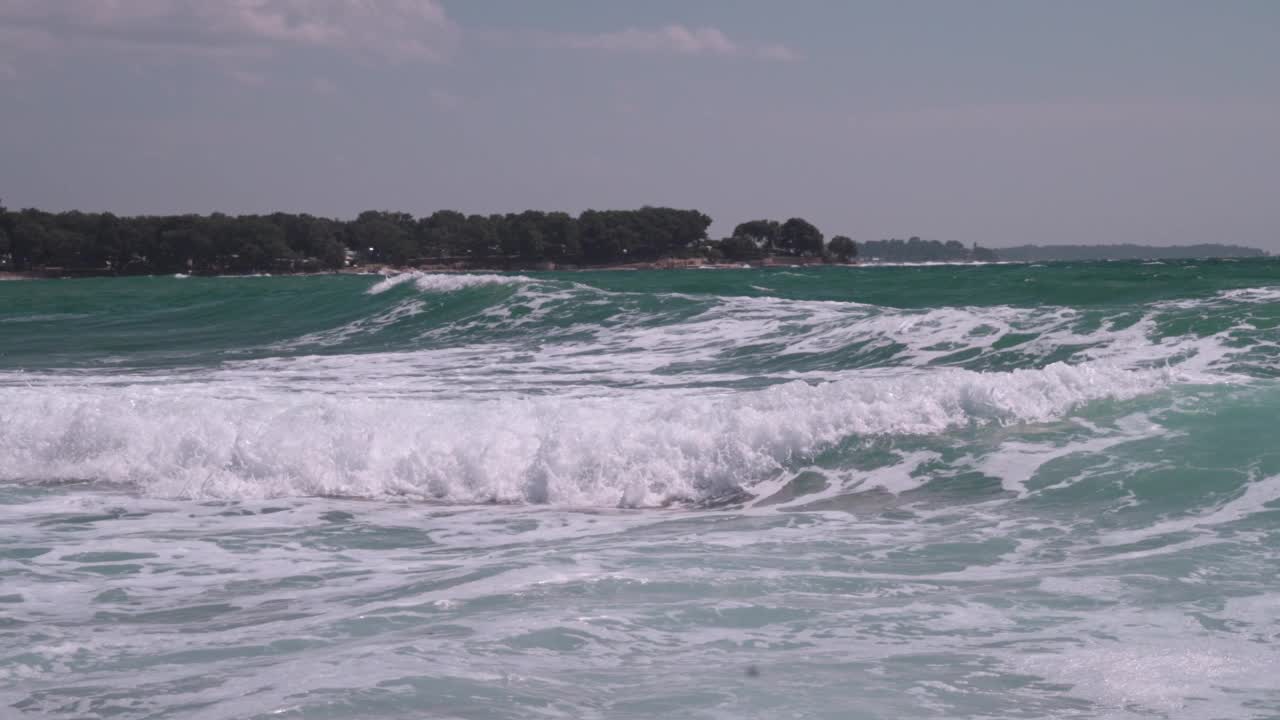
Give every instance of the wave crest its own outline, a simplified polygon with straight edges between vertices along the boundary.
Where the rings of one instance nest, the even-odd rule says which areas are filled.
[[[1132,398],[1170,383],[1170,371],[1130,371],[1104,365],[1055,366],[993,374],[956,370],[815,384],[794,382],[757,391],[717,395],[659,392],[602,398],[504,397],[486,400],[371,399],[283,393],[248,400],[195,394],[168,387],[11,390],[0,414],[0,480],[40,478],[87,479],[128,484],[151,496],[200,498],[253,498],[308,495],[367,497],[408,496],[453,503],[504,502],[604,506],[650,506],[723,497],[780,474],[848,438],[857,436],[934,434],[967,425],[1050,421],[1094,400]]]
[[[512,275],[448,273],[426,273],[414,271],[387,276],[367,290],[366,294],[375,295],[381,294],[407,282],[413,282],[419,291],[437,293],[451,292],[474,287],[494,285],[514,285],[533,281],[526,276]]]

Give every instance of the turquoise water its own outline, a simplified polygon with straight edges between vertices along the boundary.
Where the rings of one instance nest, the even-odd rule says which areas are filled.
[[[1280,261],[1242,261],[454,275],[105,279],[0,283],[0,718],[1280,718]]]

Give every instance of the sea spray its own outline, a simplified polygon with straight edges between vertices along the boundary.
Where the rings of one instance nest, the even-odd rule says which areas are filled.
[[[1093,400],[1129,398],[1164,387],[1174,375],[1164,371],[1128,371],[1099,365],[1059,366],[986,375],[963,370],[812,385],[797,381],[747,393],[708,396],[653,394],[631,398],[498,397],[472,400],[371,400],[277,392],[243,400],[163,386],[131,389],[9,390],[0,417],[0,480],[49,477],[98,480],[133,485],[142,493],[163,497],[248,498],[316,495],[366,497],[405,495],[455,502],[550,502],[575,505],[645,505],[704,500],[744,489],[847,439],[872,436],[938,434],[960,426],[1052,421]]]
[[[751,270],[227,278],[131,278],[0,283],[0,711],[43,717],[542,717],[845,717],[1267,717],[1280,715],[1273,614],[1280,595],[1280,456],[1274,452],[1280,390],[1280,273],[1275,260]]]

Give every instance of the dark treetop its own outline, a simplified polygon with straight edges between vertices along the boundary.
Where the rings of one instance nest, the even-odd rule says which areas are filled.
[[[1131,246],[1026,246],[997,251],[954,241],[888,239],[858,243],[842,234],[828,240],[818,228],[802,218],[753,220],[739,224],[730,236],[715,241],[706,235],[712,218],[696,210],[650,207],[633,210],[588,210],[575,217],[563,212],[528,211],[477,216],[444,209],[422,218],[399,212],[367,211],[350,221],[287,213],[235,216],[222,214],[120,217],[111,213],[6,211],[0,203],[0,270],[72,274],[235,273],[317,271],[369,264],[449,266],[459,268],[528,268],[553,263],[559,266],[598,266],[678,258],[742,262],[777,257],[814,262],[850,262],[857,258],[886,262],[957,262],[1010,260],[1237,256],[1264,255],[1262,251],[1219,244],[1162,249]]]

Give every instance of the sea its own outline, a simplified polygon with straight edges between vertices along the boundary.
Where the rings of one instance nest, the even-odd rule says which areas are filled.
[[[139,277],[0,282],[0,717],[145,719],[936,718],[1280,718],[1280,259],[1243,260],[281,277]]]

